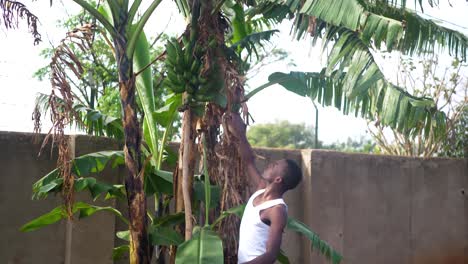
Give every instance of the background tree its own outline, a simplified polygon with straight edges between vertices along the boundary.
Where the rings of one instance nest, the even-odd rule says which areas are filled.
[[[453,125],[452,129],[448,132],[448,136],[443,144],[443,148],[439,155],[442,156],[463,158],[468,158],[468,107],[465,103],[464,107],[463,105],[457,106],[462,109],[455,109],[460,112],[460,117],[451,125]]]
[[[344,142],[337,142],[339,141],[329,144],[323,144],[320,148],[334,150],[345,152],[362,153],[371,153],[376,154],[380,153],[380,149],[376,146],[376,143],[372,140],[362,136],[358,140],[347,137],[349,138]]]
[[[247,132],[248,140],[253,146],[262,147],[282,148],[301,149],[326,149],[347,152],[370,153],[378,153],[379,151],[374,141],[363,136],[356,140],[349,138],[344,142],[340,142],[338,141],[330,144],[326,144],[321,141],[317,142],[319,146],[315,147],[314,134],[315,129],[304,124],[294,124],[287,121],[277,121],[274,123],[260,124],[252,125]]]
[[[468,103],[468,79],[462,73],[468,69],[466,64],[455,59],[450,66],[443,68],[439,62],[438,57],[435,56],[431,58],[415,60],[411,58],[402,59],[399,66],[398,77],[397,79],[401,87],[405,87],[408,91],[417,96],[433,98],[435,102],[435,109],[445,113],[447,117],[444,129],[444,136],[440,137],[435,132],[435,125],[427,126],[416,133],[404,133],[392,127],[387,128],[382,125],[378,118],[376,122],[369,123],[369,130],[379,146],[383,153],[395,155],[430,157],[435,155],[442,156],[464,157],[464,151],[462,146],[466,141],[467,131],[461,127],[466,123],[466,110]],[[418,123],[417,126],[423,127],[424,123]]]
[[[274,123],[252,125],[247,132],[247,136],[250,143],[254,146],[264,147],[281,148],[304,149],[314,147],[314,139],[313,128],[305,126],[305,124],[294,124],[284,120],[282,121],[277,121]]]
[[[110,41],[106,35],[101,32],[93,31],[93,36],[89,40],[89,50],[84,50],[78,45],[70,44],[69,49],[75,55],[83,70],[83,74],[78,78],[72,73],[66,74],[74,101],[74,108],[78,114],[79,119],[74,122],[78,129],[91,135],[106,136],[122,139],[123,135],[121,119],[122,113],[118,85],[116,62]],[[155,60],[150,67],[153,75],[154,97],[159,98],[167,98],[169,94],[168,88],[161,85],[164,70],[162,60]],[[85,10],[81,10],[78,14],[70,16],[64,20],[59,20],[57,25],[70,32],[81,25],[96,22],[94,18]],[[36,101],[36,115],[47,116],[49,108],[49,95],[43,94],[38,94]],[[164,52],[164,48],[160,41],[169,37],[163,32],[152,41],[149,52],[151,57],[155,58]],[[34,75],[40,81],[49,78],[52,69],[48,65],[37,70]],[[41,51],[41,56],[49,60],[54,56],[55,46]],[[181,121],[177,118],[175,128],[169,136],[169,141],[176,134]],[[156,109],[163,107],[165,100],[155,100]],[[140,108],[142,103],[137,102]]]

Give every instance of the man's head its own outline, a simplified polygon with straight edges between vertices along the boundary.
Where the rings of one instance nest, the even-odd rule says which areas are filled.
[[[281,188],[283,192],[293,189],[301,182],[302,178],[302,172],[300,167],[293,161],[289,159],[281,159],[269,164],[266,168],[263,174],[263,178],[270,184],[278,184]]]

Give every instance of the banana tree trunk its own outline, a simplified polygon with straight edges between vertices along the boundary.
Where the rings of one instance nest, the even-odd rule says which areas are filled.
[[[124,148],[126,169],[128,169],[128,174],[125,180],[125,184],[129,209],[129,214],[130,224],[129,228],[130,232],[130,263],[146,264],[150,262],[150,250],[147,230],[146,199],[143,186],[143,177],[141,159],[141,132],[137,118],[135,98],[135,77],[133,73],[132,62],[125,52],[127,45],[127,39],[124,37],[126,32],[119,32],[121,37],[114,40],[115,47],[118,66],[120,95],[123,112],[123,125],[125,136],[125,144]]]
[[[191,108],[184,110],[182,129],[182,136],[179,154],[179,175],[181,175],[179,183],[177,195],[178,195],[178,209],[181,210],[182,208],[185,213],[185,240],[189,240],[192,235],[192,231],[193,227],[192,222],[191,191],[193,183],[193,179],[195,160],[195,125],[194,127],[195,121]]]
[[[192,236],[192,203],[190,197],[190,190],[192,187],[190,180],[190,157],[193,149],[191,128],[192,118],[192,114],[190,110],[191,109],[187,109],[184,114],[182,133],[183,144],[182,155],[182,195],[184,200],[185,222],[185,240],[189,240]]]

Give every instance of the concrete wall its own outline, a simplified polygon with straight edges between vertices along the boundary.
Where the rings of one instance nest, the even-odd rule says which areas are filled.
[[[50,151],[50,145],[46,147],[42,155],[38,156],[43,136],[39,138],[39,144],[33,144],[33,134],[0,132],[0,235],[0,263],[13,264],[28,264],[32,263],[41,264],[58,264],[67,263],[65,259],[69,259],[71,263],[81,264],[112,263],[112,249],[114,245],[114,227],[115,219],[113,215],[105,213],[99,213],[81,220],[76,219],[71,225],[63,221],[29,233],[23,233],[18,230],[22,225],[60,205],[61,201],[60,194],[55,197],[51,196],[44,200],[31,200],[32,190],[32,184],[55,168],[57,150]],[[79,136],[71,138],[71,142],[75,145],[76,155],[80,155],[101,150],[114,150],[119,148],[115,141]],[[106,181],[115,183],[121,172],[117,170],[110,170],[98,175]],[[77,195],[76,200],[80,201],[91,202],[91,198],[85,193]],[[105,205],[110,203],[98,200],[98,204]],[[67,244],[67,240],[72,243]]]
[[[329,242],[345,256],[345,263],[374,263],[387,264],[402,263],[406,264],[433,263],[468,263],[468,198],[466,192],[468,188],[468,160],[444,159],[427,159],[351,154],[314,150],[303,151],[304,165],[308,167],[311,176],[304,182],[306,202],[304,206],[305,222],[320,234],[322,238]],[[313,259],[315,263],[324,263],[323,259],[316,256],[307,256],[306,259]],[[447,259],[458,253],[460,262],[454,262]]]
[[[350,154],[317,150],[289,150],[255,149],[260,157],[257,162],[260,170],[271,161],[283,158],[293,159],[301,165],[305,181],[295,190],[286,194],[290,215],[306,223],[345,257],[344,263],[360,264],[389,263],[413,264],[432,263],[468,263],[468,174],[468,161],[452,159],[426,159]],[[22,233],[18,230],[21,225],[59,205],[61,197],[50,197],[45,200],[31,201],[31,185],[55,166],[56,156],[47,152],[38,158],[39,145],[32,143],[32,134],[0,132],[0,219],[0,263],[64,263],[65,256],[69,255],[72,263],[111,263],[112,247],[118,243],[113,233],[124,228],[112,215],[103,213],[81,220],[75,220],[71,226],[63,222],[29,233]],[[290,258],[291,263],[326,263],[323,258],[310,250],[310,242],[292,232],[286,232],[282,247]],[[95,151],[120,149],[114,141],[81,136],[73,138],[76,156]],[[115,183],[123,177],[123,171],[110,170],[98,176]],[[461,262],[447,259],[457,254],[464,256],[465,260]],[[91,201],[87,194],[79,194],[77,200]],[[98,201],[104,205],[110,202]],[[67,239],[72,242],[66,246]]]

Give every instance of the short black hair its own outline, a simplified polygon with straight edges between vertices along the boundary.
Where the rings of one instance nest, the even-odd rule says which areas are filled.
[[[302,171],[301,169],[295,161],[289,159],[285,159],[287,166],[286,170],[285,170],[282,178],[285,189],[285,191],[288,190],[294,189],[302,180],[303,176],[302,175]]]

